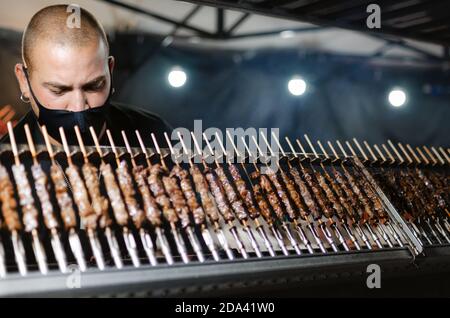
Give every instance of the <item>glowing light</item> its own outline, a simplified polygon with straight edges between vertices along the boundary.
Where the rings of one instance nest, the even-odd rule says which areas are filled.
[[[173,68],[168,75],[168,81],[171,86],[175,88],[177,88],[181,87],[185,84],[187,80],[187,76],[185,72],[182,69],[178,68]]]
[[[406,103],[407,97],[406,92],[401,89],[393,89],[395,90],[391,90],[388,96],[389,103],[394,107],[400,107],[404,105]]]
[[[302,79],[298,77],[293,77],[288,83],[288,89],[291,94],[295,96],[300,96],[304,94],[307,86],[305,81]]]

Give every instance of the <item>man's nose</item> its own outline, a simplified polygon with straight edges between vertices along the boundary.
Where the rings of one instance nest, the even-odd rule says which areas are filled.
[[[71,111],[77,112],[78,111],[82,111],[88,108],[89,108],[87,97],[84,93],[83,91],[75,91],[74,94],[73,100],[71,101],[69,109]]]

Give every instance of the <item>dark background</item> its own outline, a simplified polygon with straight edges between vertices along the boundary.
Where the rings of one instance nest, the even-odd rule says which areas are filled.
[[[116,93],[113,99],[148,109],[162,116],[174,126],[192,128],[194,119],[203,119],[203,128],[210,127],[226,128],[231,127],[280,128],[280,135],[286,135],[292,138],[308,133],[311,137],[323,140],[346,139],[353,137],[373,143],[385,142],[388,138],[417,145],[435,145],[450,146],[450,71],[441,64],[431,64],[427,66],[402,66],[391,58],[378,59],[358,56],[346,56],[297,48],[241,50],[208,49],[174,42],[168,47],[161,45],[162,39],[151,35],[118,33],[111,37],[112,52],[117,62],[114,77]],[[0,29],[0,106],[10,104],[14,106],[19,116],[27,111],[27,106],[20,102],[18,86],[13,71],[14,64],[20,60],[20,33]],[[399,85],[408,91],[408,104],[400,108],[392,108],[387,101],[388,90]],[[181,66],[188,74],[188,81],[182,88],[174,89],[168,85],[167,76],[173,66]],[[307,81],[307,91],[303,96],[295,97],[288,92],[287,81],[297,73]]]

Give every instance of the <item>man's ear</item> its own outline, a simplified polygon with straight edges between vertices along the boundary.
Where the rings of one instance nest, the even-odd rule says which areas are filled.
[[[112,74],[115,66],[115,58],[113,56],[109,56],[108,59],[108,64],[111,75]]]
[[[23,68],[24,67],[22,63],[19,63],[15,65],[15,73],[18,83],[20,87],[20,90],[24,96],[25,97],[29,99],[31,98],[30,90],[28,84]]]

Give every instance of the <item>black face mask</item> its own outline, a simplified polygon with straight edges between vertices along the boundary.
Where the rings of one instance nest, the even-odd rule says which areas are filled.
[[[98,137],[105,125],[107,111],[108,113],[110,99],[112,94],[112,75],[110,72],[111,80],[111,87],[106,101],[102,106],[90,108],[86,110],[75,112],[63,110],[56,110],[50,109],[42,105],[36,97],[31,87],[28,71],[25,67],[23,68],[30,90],[30,92],[39,109],[39,116],[36,118],[41,126],[45,125],[48,132],[51,137],[61,142],[59,130],[61,126],[64,130],[66,138],[69,144],[78,144],[74,128],[75,126],[79,127],[81,135],[85,144],[89,145],[93,145],[93,140],[88,127],[93,127]]]

